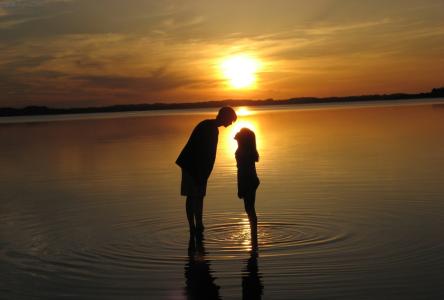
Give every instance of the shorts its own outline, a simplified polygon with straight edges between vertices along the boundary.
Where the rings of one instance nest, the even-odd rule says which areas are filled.
[[[193,177],[186,171],[182,169],[181,193],[182,196],[200,197],[204,197],[206,194],[207,181],[204,182],[204,184],[197,184]]]

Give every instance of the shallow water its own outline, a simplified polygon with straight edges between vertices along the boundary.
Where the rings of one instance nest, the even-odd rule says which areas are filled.
[[[122,299],[186,299],[195,296],[241,299],[242,295],[254,299],[437,299],[444,297],[444,242],[442,236],[444,225],[444,108],[433,104],[419,105],[406,105],[367,107],[344,106],[310,109],[295,109],[291,107],[268,109],[250,108],[251,114],[240,118],[235,126],[220,129],[219,146],[215,167],[209,182],[204,215],[206,230],[203,243],[189,244],[183,197],[179,196],[180,172],[174,161],[196,123],[215,114],[208,110],[166,113],[148,112],[132,115],[118,114],[100,118],[59,118],[56,122],[44,117],[24,119],[19,123],[0,123],[0,299],[43,298]],[[261,159],[256,168],[262,183],[258,190],[256,206],[259,222],[259,245],[258,256],[251,248],[248,225],[241,200],[237,199],[233,134],[241,126],[250,126],[256,131]]]

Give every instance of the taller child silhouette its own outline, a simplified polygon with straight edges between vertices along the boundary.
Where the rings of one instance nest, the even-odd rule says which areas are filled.
[[[201,122],[195,127],[188,141],[176,161],[176,164],[180,166],[182,170],[181,195],[186,196],[186,212],[190,230],[190,234],[198,233],[202,233],[204,229],[202,217],[203,205],[203,199],[206,194],[207,181],[212,171],[215,160],[219,133],[218,127],[222,126],[227,127],[237,120],[236,112],[230,107],[222,107],[219,111],[216,119],[208,119]]]

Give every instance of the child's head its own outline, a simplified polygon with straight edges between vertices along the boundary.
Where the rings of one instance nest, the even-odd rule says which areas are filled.
[[[256,142],[255,133],[251,130],[247,128],[243,128],[235,135],[234,139],[236,139],[238,143],[238,148],[237,153],[241,153],[245,155],[252,155],[255,161],[258,161],[259,157],[256,147]]]

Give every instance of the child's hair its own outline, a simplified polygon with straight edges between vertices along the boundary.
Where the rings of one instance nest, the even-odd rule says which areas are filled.
[[[254,161],[258,162],[259,160],[259,156],[258,152],[256,148],[256,142],[255,133],[251,130],[247,128],[242,128],[234,137],[238,142],[239,147],[236,151],[236,155],[244,157],[249,157],[253,158]]]

